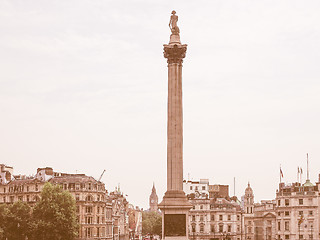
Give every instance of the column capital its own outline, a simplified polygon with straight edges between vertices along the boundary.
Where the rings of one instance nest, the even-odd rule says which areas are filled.
[[[168,59],[167,60],[168,64],[175,63],[182,64],[183,60],[183,58],[185,58],[187,47],[187,45],[186,44],[180,45],[182,44],[164,44],[164,57]]]

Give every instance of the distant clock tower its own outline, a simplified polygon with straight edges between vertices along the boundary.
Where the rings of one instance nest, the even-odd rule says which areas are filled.
[[[149,198],[149,202],[150,210],[151,211],[157,212],[158,210],[158,197],[156,193],[156,190],[154,184],[153,185],[152,192]]]

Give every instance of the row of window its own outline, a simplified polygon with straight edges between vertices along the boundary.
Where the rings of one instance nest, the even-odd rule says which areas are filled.
[[[228,232],[232,232],[232,227],[229,223],[229,225],[218,224],[220,225],[214,226],[216,225],[211,225],[210,229],[212,233],[219,232],[221,233],[226,231]],[[200,233],[204,233],[204,226],[202,223],[199,227],[199,231]],[[196,231],[196,225],[192,225],[192,232],[195,233]],[[240,232],[240,225],[237,225],[237,232]]]
[[[198,188],[198,186],[195,186],[194,190],[196,191],[200,190]],[[202,190],[206,190],[206,186],[202,186],[201,189]],[[190,186],[190,190],[193,190],[193,186]]]
[[[284,216],[290,216],[290,211],[285,211],[283,212],[279,211],[278,214],[278,216],[282,216],[284,212]],[[315,213],[311,210],[307,211],[307,212],[309,216],[313,216],[314,214]],[[299,211],[299,216],[304,216],[304,211]]]
[[[28,195],[24,195],[26,196],[16,196],[18,197],[12,196],[3,196],[2,201],[4,203],[8,202],[11,203],[12,203],[16,201],[21,201],[32,202],[36,202],[40,200],[40,197],[38,196]]]
[[[95,227],[97,228],[92,227],[88,227],[84,229],[84,237],[100,237],[111,236],[112,234],[112,226],[107,226],[106,228],[104,227]],[[80,233],[80,237],[82,237],[81,235]]]
[[[8,188],[8,192],[10,193],[17,192],[28,192],[33,191],[37,192],[39,191],[39,187],[38,184],[34,184],[36,185],[30,187],[30,186],[26,185],[28,186],[21,185],[17,185],[6,187],[3,188],[3,193],[6,193],[7,192],[7,188]]]
[[[90,182],[88,183],[59,183],[61,184],[58,184],[62,186],[64,190],[82,190],[84,189],[89,190],[93,190],[104,191],[105,189],[103,184],[90,183]]]
[[[311,198],[308,199],[308,203],[306,203],[306,199],[300,198],[297,203],[299,204],[297,205],[303,205],[307,204],[308,205],[313,203],[313,199]],[[290,206],[290,200],[291,199],[284,199],[284,206]],[[282,201],[280,200],[282,199],[278,199],[278,203],[277,201],[278,206],[281,206]],[[291,201],[294,200],[296,199],[292,199]],[[291,204],[292,206],[292,203]]]
[[[231,221],[232,219],[232,215],[221,215],[215,216],[217,215],[211,215],[211,221],[217,221],[215,220],[219,221],[217,220],[221,221],[226,220]],[[193,220],[191,221],[196,221],[196,215],[192,215],[191,219]],[[200,215],[199,218],[200,221],[204,221],[204,216],[202,215]],[[240,221],[240,215],[237,215],[237,221]],[[223,217],[224,216],[226,217]]]
[[[84,200],[87,201],[95,201],[95,198],[91,195],[87,195]],[[99,193],[96,197],[96,201],[101,201],[103,202],[105,198],[104,197],[103,195],[99,195]],[[78,201],[82,200],[80,196],[80,194],[76,194],[75,197],[76,201]]]
[[[284,226],[283,230],[288,231],[290,231],[290,222],[288,221],[284,221]],[[279,220],[278,225],[278,231],[281,231],[282,230],[281,223]],[[309,222],[309,225],[312,230],[313,227],[313,222]],[[301,228],[300,231],[303,231],[304,229],[305,228]],[[305,226],[307,226],[306,224]]]
[[[93,220],[94,218],[91,216],[85,216],[84,219],[84,223],[87,224],[92,224],[94,223]],[[101,224],[105,223],[105,218],[103,217],[98,216],[96,217],[96,221],[95,223],[97,224]],[[79,222],[81,223],[81,221],[79,218]]]
[[[314,238],[313,234],[309,234],[308,236],[304,238],[304,237],[305,236],[300,234],[298,238],[299,239],[314,239]],[[290,235],[284,235],[284,239],[290,239]],[[278,234],[278,238],[279,240],[283,239],[280,234],[279,236]],[[295,235],[294,238],[295,239],[296,239]]]

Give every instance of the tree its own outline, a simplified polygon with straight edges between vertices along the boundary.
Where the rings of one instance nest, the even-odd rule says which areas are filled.
[[[149,212],[143,212],[142,219],[142,234],[144,235],[149,234],[156,235],[160,235],[161,237],[162,227],[162,218],[160,213],[151,211]]]
[[[53,186],[52,184],[46,183],[41,193],[41,199],[34,208],[33,215],[34,222],[33,229],[33,239],[42,240],[73,240],[77,235],[78,229],[78,225],[76,217],[76,207],[75,200],[69,192],[65,191],[58,185]]]
[[[25,239],[26,237],[30,235],[31,225],[32,225],[31,218],[31,209],[28,204],[19,201],[9,205],[0,205],[0,239],[19,240]]]

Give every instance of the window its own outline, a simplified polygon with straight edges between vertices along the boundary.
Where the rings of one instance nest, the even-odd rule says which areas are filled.
[[[192,225],[192,231],[194,234],[195,230],[196,232],[195,225]]]
[[[285,206],[289,206],[289,199],[285,199]]]
[[[4,195],[3,200],[4,204],[6,201],[6,197]]]
[[[219,215],[219,220],[222,221],[223,219],[223,215]]]
[[[211,221],[214,221],[215,219],[214,215],[211,215]]]
[[[240,232],[240,225],[237,225],[237,232]]]
[[[190,190],[192,190],[192,186],[190,186]]]
[[[200,209],[203,209],[203,205],[200,205]]]
[[[285,216],[289,216],[289,211],[285,211]]]
[[[228,232],[231,232],[231,225],[228,225]]]
[[[195,221],[195,215],[192,215],[192,221]]]
[[[101,223],[100,222],[100,219],[98,215],[97,217],[97,224]]]
[[[303,239],[303,235],[299,235],[299,239]]]
[[[97,214],[101,213],[100,212],[100,208],[101,207],[97,206]]]
[[[240,215],[237,215],[237,221],[240,221]]]
[[[86,228],[85,231],[85,236],[88,237],[92,237],[92,228]]]
[[[200,225],[200,233],[203,233],[204,231],[204,225]]]
[[[202,186],[202,190],[206,190],[205,186]]]
[[[278,206],[282,205],[281,204],[281,200],[278,200]]]
[[[219,226],[219,232],[221,232],[222,234],[223,230],[223,225],[221,223]]]
[[[313,211],[309,211],[309,215],[312,216],[313,215]]]
[[[299,211],[299,216],[303,216],[303,211]]]
[[[299,199],[299,205],[303,205],[303,199]]]
[[[203,221],[204,220],[202,215],[201,217],[200,215],[200,221]]]
[[[101,228],[97,227],[97,236],[100,237],[100,229]]]
[[[278,222],[278,231],[281,231],[281,224],[282,223]]]
[[[278,212],[278,216],[281,216],[281,212]]]
[[[80,197],[79,194],[76,194],[76,201],[79,201]]]
[[[228,219],[230,222],[231,218],[231,215],[228,215]]]
[[[214,225],[211,225],[211,232],[215,232],[215,228]]]
[[[253,223],[250,221],[248,221],[248,225],[251,225]]]
[[[90,206],[86,206],[86,213],[92,213],[92,207]]]
[[[285,235],[285,239],[289,239],[289,235]]]
[[[196,192],[198,189],[197,185],[195,188]]]
[[[92,217],[85,217],[85,223],[88,224],[92,224]]]
[[[285,231],[289,231],[289,222],[287,221],[285,221]]]

